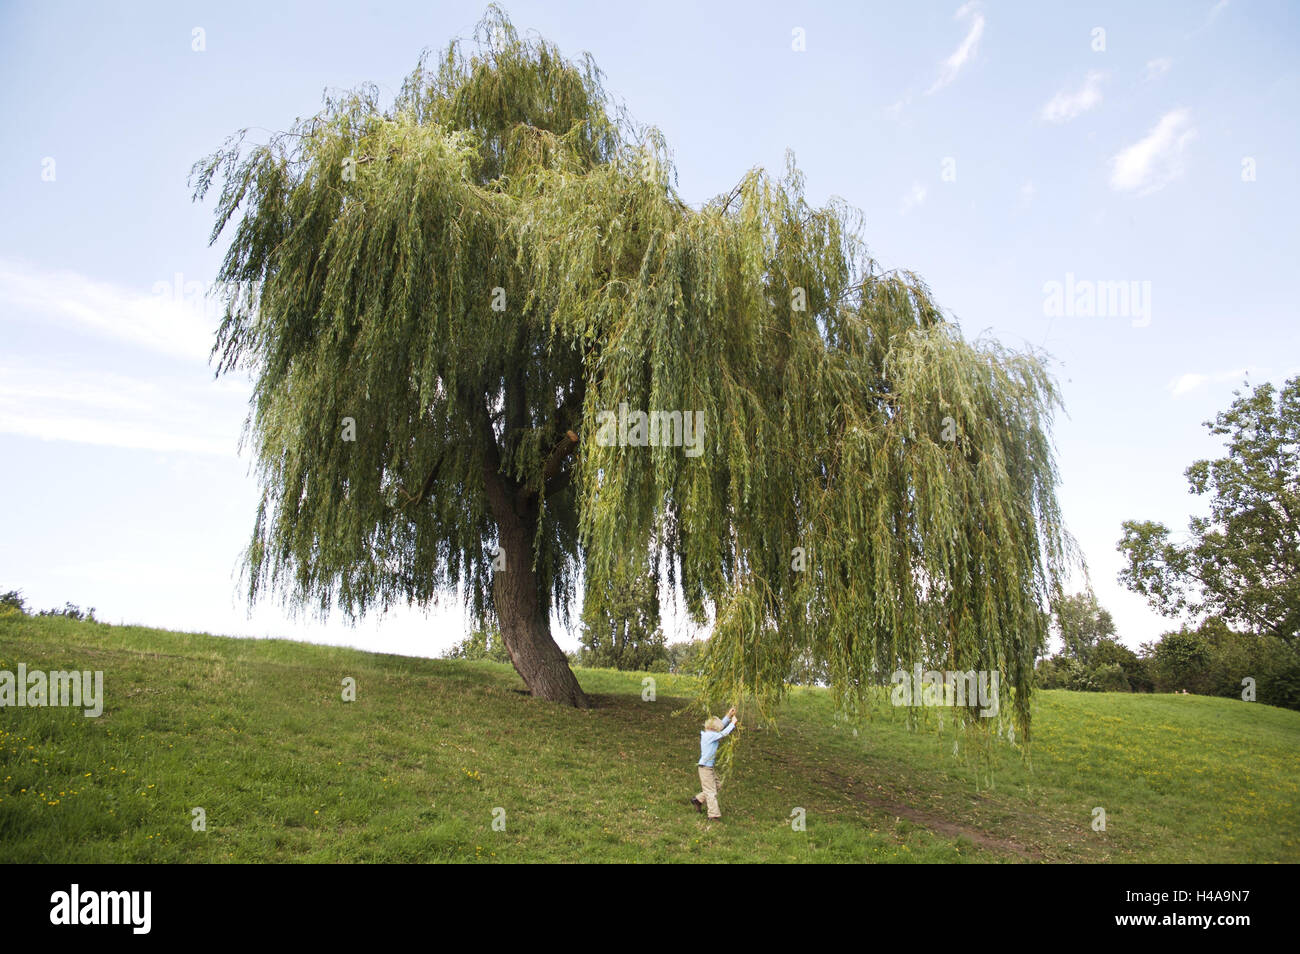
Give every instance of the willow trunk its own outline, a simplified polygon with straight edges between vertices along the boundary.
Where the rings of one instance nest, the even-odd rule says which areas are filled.
[[[526,521],[512,513],[498,516],[499,539],[505,559],[505,566],[496,570],[493,581],[493,597],[502,637],[514,667],[534,697],[579,708],[590,708],[590,703],[569,666],[568,660],[551,635],[549,615],[542,602],[538,577],[532,566],[532,537]]]

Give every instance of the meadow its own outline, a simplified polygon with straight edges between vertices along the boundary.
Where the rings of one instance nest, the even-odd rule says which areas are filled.
[[[720,795],[724,821],[711,826],[686,803],[698,788],[698,685],[692,677],[656,674],[654,700],[642,697],[648,674],[582,669],[576,673],[596,708],[581,712],[531,699],[509,665],[402,657],[272,639],[238,639],[12,613],[0,619],[0,669],[95,670],[104,672],[104,710],[96,719],[64,707],[0,707],[0,860],[11,862],[943,862],[1300,862],[1300,712],[1209,696],[1050,692],[1035,694],[1030,748],[989,731],[975,738],[958,731],[934,709],[913,727],[882,690],[877,706],[855,724],[838,717],[825,690],[795,688],[769,721],[748,718]],[[355,701],[344,701],[346,679],[355,680]]]

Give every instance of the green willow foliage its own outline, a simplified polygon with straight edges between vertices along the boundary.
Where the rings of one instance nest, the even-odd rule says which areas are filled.
[[[327,100],[323,111],[262,145],[245,146],[242,134],[195,168],[196,199],[221,180],[213,242],[241,211],[220,277],[250,290],[232,299],[214,349],[221,370],[244,366],[257,373],[250,423],[264,494],[248,555],[251,598],[265,584],[281,585],[294,601],[356,612],[405,600],[423,604],[459,584],[479,617],[492,616],[492,544],[497,532],[480,472],[485,460],[542,499],[532,555],[547,605],[566,613],[581,573],[588,589],[609,586],[630,556],[660,564],[698,622],[714,624],[707,660],[708,700],[778,701],[794,661],[809,654],[826,661],[839,702],[855,711],[868,688],[899,667],[996,670],[1026,740],[1032,664],[1045,639],[1044,612],[1074,554],[1054,497],[1057,478],[1048,427],[1059,395],[1039,358],[964,339],[913,273],[880,273],[867,253],[856,214],[840,204],[811,208],[792,159],[780,179],[753,169],[729,194],[692,209],[677,197],[663,140],[614,109],[590,60],[574,65],[543,39],[522,38],[495,9],[483,22],[473,56],[454,43],[433,70],[423,60],[388,110],[370,88]],[[634,410],[704,412],[703,454],[688,457],[681,447],[600,446],[596,415],[625,403]],[[542,470],[567,427],[581,435],[568,485],[552,490]],[[344,416],[356,419],[356,442],[339,440]],[[506,310],[492,310],[494,289],[504,289]]]

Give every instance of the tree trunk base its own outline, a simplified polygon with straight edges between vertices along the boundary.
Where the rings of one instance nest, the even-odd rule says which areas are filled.
[[[521,616],[512,612],[498,599],[498,614],[502,637],[513,665],[533,697],[577,708],[591,708],[591,703],[579,684],[569,664],[568,659],[551,636],[549,626],[526,613]]]

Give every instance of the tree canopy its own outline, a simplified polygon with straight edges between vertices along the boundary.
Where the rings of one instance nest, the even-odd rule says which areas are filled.
[[[1208,515],[1191,517],[1186,540],[1175,540],[1164,523],[1127,520],[1118,548],[1129,560],[1119,579],[1166,616],[1191,615],[1217,617],[1257,635],[1277,637],[1297,648],[1300,631],[1300,375],[1285,383],[1280,391],[1265,382],[1244,395],[1238,390],[1230,407],[1205,423],[1211,434],[1228,437],[1225,457],[1194,462],[1185,472],[1192,493],[1210,498]]]
[[[679,197],[663,137],[614,106],[591,59],[569,62],[547,40],[519,34],[495,8],[480,26],[474,50],[454,42],[437,61],[424,58],[386,109],[372,87],[328,97],[321,112],[258,145],[239,135],[194,168],[196,199],[220,182],[213,242],[234,224],[220,277],[244,291],[231,297],[214,349],[219,371],[246,366],[257,379],[249,421],[263,493],[248,553],[250,598],[271,584],[296,603],[359,612],[407,601],[422,605],[459,586],[477,618],[497,621],[516,667],[537,696],[586,704],[548,630],[552,608],[566,621],[580,586],[588,595],[627,583],[629,567],[652,566],[680,591],[693,618],[712,627],[705,664],[708,699],[776,701],[796,660],[823,660],[837,698],[850,709],[881,672],[914,665],[998,671],[1026,738],[1033,659],[1045,641],[1045,613],[1073,551],[1058,512],[1050,419],[1060,399],[1041,358],[965,338],[913,272],[881,270],[867,252],[858,214],[839,201],[813,208],[792,158],[780,177],[752,168],[730,192],[693,207]],[[632,425],[606,441],[601,431],[620,408],[662,423],[655,441]],[[694,449],[677,429],[699,422]]]

